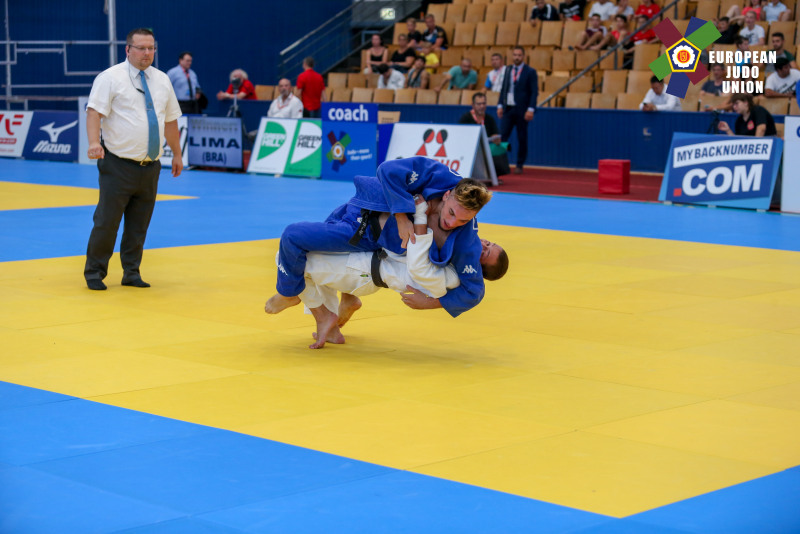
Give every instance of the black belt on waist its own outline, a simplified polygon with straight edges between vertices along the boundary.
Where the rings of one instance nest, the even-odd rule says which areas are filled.
[[[382,249],[373,252],[371,263],[371,274],[373,282],[376,286],[384,288],[388,288],[388,286],[382,279],[380,272],[380,262],[388,256],[386,252]]]
[[[143,161],[139,161],[127,158],[124,158],[110,152],[103,146],[106,153],[111,155],[118,159],[134,165],[145,167],[155,164],[159,160]]]
[[[380,212],[371,211],[366,209],[361,209],[361,221],[357,230],[347,243],[353,246],[357,246],[363,238],[369,226],[373,239],[376,243],[380,236],[382,231],[379,220]]]

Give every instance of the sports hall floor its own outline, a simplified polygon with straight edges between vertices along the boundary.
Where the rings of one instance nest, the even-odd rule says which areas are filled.
[[[454,320],[441,310],[411,311],[389,290],[364,299],[364,307],[344,330],[348,343],[309,351],[313,320],[297,306],[275,317],[263,314],[263,304],[274,288],[276,239],[287,222],[321,219],[353,192],[348,183],[191,171],[176,180],[164,174],[141,272],[152,289],[121,288],[118,257],[112,258],[108,292],[90,292],[81,277],[96,196],[96,171],[92,166],[0,159],[0,531],[4,533],[409,533],[791,533],[800,529],[800,217],[770,213],[499,193],[480,215],[481,234],[504,245],[512,259],[508,277],[490,284],[481,306]]]

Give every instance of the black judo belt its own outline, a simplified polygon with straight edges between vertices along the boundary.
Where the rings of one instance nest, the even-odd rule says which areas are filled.
[[[377,286],[384,288],[388,288],[388,286],[382,279],[380,272],[380,262],[388,256],[385,250],[381,249],[373,252],[371,263],[371,274],[373,283]]]
[[[368,228],[370,228],[373,240],[377,242],[380,236],[382,231],[379,220],[380,212],[372,211],[365,209],[361,209],[361,221],[359,226],[355,233],[348,242],[351,246],[357,246],[363,238]]]

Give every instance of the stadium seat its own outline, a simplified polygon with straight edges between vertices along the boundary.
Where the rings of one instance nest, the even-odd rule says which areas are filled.
[[[593,63],[598,59],[600,55],[600,51],[588,50],[584,50],[580,51],[575,51],[575,68],[581,70],[586,68]],[[598,68],[596,65],[594,68]]]
[[[584,92],[569,92],[566,97],[564,107],[568,108],[572,108],[589,109],[591,104],[591,99],[592,93]]]
[[[485,83],[489,73],[493,70],[491,67],[481,67],[478,71],[478,88],[483,89],[485,88]]]
[[[375,89],[373,95],[373,103],[393,103],[395,99],[395,91],[392,89]]]
[[[554,93],[564,85],[569,79],[568,77],[556,76],[548,76],[545,80],[543,93],[548,95]],[[559,96],[563,96],[567,93],[563,92]]]
[[[414,104],[416,101],[416,97],[417,89],[414,88],[396,89],[394,100],[394,103],[401,104]]]
[[[500,22],[504,21],[506,6],[505,4],[497,2],[492,3],[487,5],[484,20],[488,22]]]
[[[327,79],[327,87],[347,87],[347,73],[329,72]]]
[[[796,115],[794,116],[800,115],[800,106],[797,101],[797,99],[792,99],[790,100],[789,109],[789,114],[792,115]]]
[[[434,16],[437,24],[447,20],[447,15],[446,13],[448,5],[446,4],[430,4],[428,7],[428,11],[425,15],[430,14]],[[462,9],[462,18],[463,16],[463,7]]]
[[[442,90],[439,94],[437,103],[440,105],[459,105],[461,97],[461,90]]]
[[[719,0],[704,0],[697,3],[696,17],[707,21],[715,19],[719,17]],[[724,16],[725,12],[721,15]]]
[[[530,12],[526,3],[515,2],[513,3],[507,3],[505,11],[505,21],[512,22],[527,22]]]
[[[350,102],[352,98],[352,89],[348,88],[334,88],[331,100],[335,102]]]
[[[575,80],[568,88],[568,92],[592,92],[594,80],[591,74],[587,73],[587,74]]]
[[[707,108],[714,107],[718,107],[723,105],[729,102],[730,95],[722,95],[718,96],[710,95],[702,95],[699,99],[699,110],[704,112]]]
[[[485,47],[470,47],[463,51],[462,57],[470,59],[472,63],[472,67],[477,70],[483,66],[484,56],[483,52]]]
[[[642,44],[634,47],[633,62],[632,70],[637,71],[650,71],[649,65],[660,55],[661,44],[648,44]]]
[[[439,25],[445,32],[447,36],[448,42],[450,45],[454,44],[454,36],[456,23],[450,22],[440,23]]]
[[[678,29],[681,34],[682,35],[686,35],[687,27],[688,29],[689,20],[679,20],[671,19],[674,26]]]
[[[451,3],[458,4],[469,4],[470,2],[470,0],[453,0],[453,2]]]
[[[552,70],[556,71],[565,70],[573,70],[575,67],[575,52],[573,51],[563,49],[561,50],[554,50],[552,57]]]
[[[608,94],[616,94],[626,92],[626,87],[628,74],[628,70],[608,70],[603,71],[602,92]]]
[[[616,109],[625,110],[638,110],[639,106],[643,99],[644,95],[635,94],[627,93],[618,93],[616,96]]]
[[[430,76],[430,86],[431,88],[438,87],[443,81],[445,77],[445,73],[438,73]]]
[[[467,49],[467,47],[456,46],[450,47],[442,51],[442,54],[440,60],[440,65],[444,67],[451,67],[460,64],[461,60],[464,55],[464,53]]]
[[[697,111],[699,103],[697,98],[689,98],[689,96],[687,93],[687,97],[681,100],[681,109],[684,111]]]
[[[580,21],[568,20],[564,22],[562,42],[563,47],[574,46],[580,43],[584,31],[586,27],[586,21]]]
[[[496,44],[495,40],[497,32],[497,23],[493,22],[477,22],[474,38],[474,44],[477,46],[490,46]]]
[[[738,5],[740,8],[743,7],[744,2],[741,0],[720,0],[719,16],[725,16],[730,8],[734,5]],[[703,3],[702,1],[698,3]]]
[[[491,56],[495,53],[499,53],[504,59],[508,54],[508,47],[491,46],[480,48],[483,52],[483,66],[491,66]]]
[[[540,24],[533,27],[527,22],[519,22],[519,31],[517,44],[520,46],[534,46],[539,44],[540,38],[541,26]]]
[[[541,31],[539,39],[539,46],[552,46],[559,47],[561,46],[562,32],[562,21],[543,21],[540,23],[541,27]]]
[[[367,83],[367,79],[365,74],[359,73],[348,73],[347,76],[346,87],[350,89],[358,87],[366,87]]]
[[[591,109],[615,109],[616,105],[616,95],[601,93],[592,93],[591,100]]]
[[[647,71],[629,71],[628,76],[626,90],[625,92],[633,94],[638,94],[642,99],[651,87],[650,79],[654,74],[649,70]]]
[[[455,34],[451,43],[454,46],[468,46],[474,44],[475,24],[473,23],[466,23],[462,22],[455,25]]]
[[[479,4],[473,3],[468,5],[467,5],[463,20],[463,22],[471,22],[476,24],[485,20],[486,4]]]
[[[448,6],[446,16],[442,17],[441,19],[437,17],[436,20],[455,24],[463,22],[466,10],[468,4],[461,3],[457,4],[452,4]],[[440,5],[443,7],[445,6],[441,4],[431,4],[428,8],[432,8],[435,6]]]
[[[374,90],[375,89],[362,87],[357,87],[352,89],[352,97],[351,101],[361,103],[372,103]]]
[[[757,103],[769,111],[773,115],[785,115],[788,113],[789,103],[786,98],[769,98],[763,97]]]
[[[517,44],[518,40],[519,24],[512,22],[497,22],[497,30],[496,39],[494,44],[501,46],[513,46]]]
[[[498,105],[499,99],[499,92],[489,91],[485,92],[487,99],[487,107],[490,106],[495,107]]]
[[[256,96],[258,100],[272,100],[274,94],[275,86],[271,85],[255,85]]]
[[[482,93],[484,91],[474,90],[462,90],[461,95],[460,104],[465,105],[472,106],[472,99],[473,95],[478,93]]]
[[[528,64],[532,67],[541,72],[548,72],[552,70],[552,64],[553,50],[546,48],[535,48],[529,52],[529,59]]]
[[[366,87],[374,89],[377,88],[377,84],[379,76],[380,75],[376,73],[373,73],[365,75],[366,79]]]
[[[415,104],[436,104],[438,96],[434,90],[430,89],[417,89],[416,93],[416,97]]]

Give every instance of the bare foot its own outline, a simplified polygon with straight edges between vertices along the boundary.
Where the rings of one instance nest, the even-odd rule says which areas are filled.
[[[338,316],[329,310],[324,305],[310,310],[316,321],[317,330],[315,338],[316,342],[308,346],[312,349],[318,349],[323,348],[330,335],[334,332],[334,329],[338,330],[337,324]],[[342,336],[342,342],[344,341]]]
[[[361,308],[362,304],[359,298],[347,293],[342,293],[338,310],[338,327],[344,326],[356,311]]]
[[[265,312],[269,314],[277,314],[289,307],[299,304],[300,300],[298,296],[286,297],[277,293],[269,299],[265,305]]]
[[[343,335],[336,325],[329,333],[326,339],[326,343],[339,344],[345,344],[345,339]],[[318,337],[317,332],[313,332],[312,337],[316,340]]]

